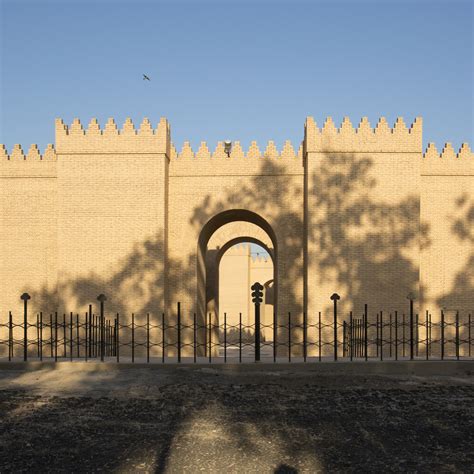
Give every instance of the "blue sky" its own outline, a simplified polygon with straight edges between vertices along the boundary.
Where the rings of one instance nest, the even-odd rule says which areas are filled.
[[[424,142],[433,141],[440,147],[449,140],[457,149],[463,141],[474,142],[473,105],[473,2],[467,0],[355,1],[242,0],[200,1],[81,0],[1,0],[0,141],[10,150],[15,143],[21,143],[26,150],[31,143],[38,143],[41,149],[54,140],[54,118],[61,117],[69,124],[75,116],[86,123],[95,116],[102,125],[110,115],[121,125],[128,115],[136,123],[146,116],[156,125],[161,115],[170,119],[173,140],[179,149],[184,140],[190,140],[194,148],[205,139],[213,149],[218,140],[228,138],[241,141],[246,148],[252,139],[264,144],[272,138],[280,148],[286,138],[297,144],[302,139],[305,116],[312,115],[320,125],[329,114],[338,124],[346,114],[355,125],[365,115],[374,126],[379,116],[385,116],[392,125],[398,115],[410,123],[418,114],[424,117]],[[148,74],[153,81],[142,81],[142,73]]]

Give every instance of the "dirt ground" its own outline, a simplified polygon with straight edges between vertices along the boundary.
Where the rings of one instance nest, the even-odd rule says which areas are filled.
[[[70,364],[60,368],[31,371],[17,370],[0,370],[0,472],[213,472],[238,473],[355,472],[472,472],[474,468],[474,376],[395,376],[335,374],[286,369],[234,371],[208,367],[164,369],[130,368],[110,371],[76,370]]]

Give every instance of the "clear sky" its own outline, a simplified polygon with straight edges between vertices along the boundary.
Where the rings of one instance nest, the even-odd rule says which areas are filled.
[[[385,116],[392,125],[398,115],[410,123],[418,114],[424,117],[424,144],[432,140],[440,147],[449,140],[457,149],[463,141],[474,142],[473,109],[473,2],[469,0],[352,1],[254,0],[187,1],[87,0],[1,0],[1,94],[0,141],[10,150],[15,143],[21,143],[25,149],[34,142],[42,148],[54,140],[54,118],[61,117],[69,124],[75,116],[87,124],[91,117],[97,117],[102,126],[110,115],[121,125],[128,115],[137,124],[146,116],[155,124],[165,115],[171,123],[173,140],[180,150],[183,140],[189,140],[194,148],[205,139],[213,150],[217,141],[225,139],[240,140],[246,148],[253,139],[263,145],[272,138],[280,148],[286,138],[297,144],[301,141],[305,117],[312,114],[320,126],[329,114],[338,124],[346,114],[355,125],[366,115],[374,126],[379,116]],[[149,75],[152,82],[142,81],[142,73]]]

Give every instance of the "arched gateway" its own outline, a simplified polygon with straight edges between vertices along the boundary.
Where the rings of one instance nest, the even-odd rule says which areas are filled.
[[[457,154],[448,143],[440,155],[431,143],[423,154],[421,119],[416,119],[409,129],[400,118],[391,129],[383,118],[373,129],[365,117],[356,128],[346,118],[338,129],[329,118],[321,129],[308,117],[302,143],[296,151],[288,141],[279,151],[273,142],[260,149],[254,141],[245,152],[237,141],[228,155],[220,142],[212,152],[203,141],[195,153],[187,142],[178,153],[172,143],[168,122],[162,118],[155,130],[146,118],[137,130],[129,118],[120,130],[111,118],[102,130],[94,119],[85,130],[78,119],[70,127],[57,120],[55,146],[49,146],[42,156],[34,144],[25,155],[19,144],[9,153],[1,147],[0,171],[2,180],[1,206],[3,226],[0,275],[2,279],[1,311],[21,314],[21,293],[29,291],[31,313],[46,308],[60,312],[84,308],[101,293],[108,295],[107,309],[128,314],[164,314],[172,323],[177,302],[181,303],[183,323],[190,323],[195,312],[201,320],[207,312],[218,309],[217,264],[224,248],[242,238],[266,246],[274,261],[275,308],[282,319],[290,312],[297,318],[305,312],[310,322],[321,312],[323,321],[332,314],[331,293],[339,292],[341,314],[353,309],[358,315],[366,302],[376,309],[390,311],[406,307],[406,295],[411,292],[419,295],[415,302],[434,311],[441,306],[471,311],[473,288],[468,277],[473,257],[469,237],[472,231],[474,156],[466,143]]]

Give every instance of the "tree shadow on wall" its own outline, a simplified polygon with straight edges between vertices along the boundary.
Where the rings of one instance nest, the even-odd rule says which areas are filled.
[[[419,198],[415,193],[395,202],[375,198],[373,191],[377,185],[376,179],[371,175],[373,160],[368,157],[327,153],[321,157],[318,171],[308,176],[308,188],[313,194],[310,201],[313,224],[308,227],[308,240],[316,244],[317,250],[309,256],[315,261],[318,285],[331,281],[333,285],[332,291],[339,292],[347,304],[356,310],[362,311],[364,303],[369,303],[375,309],[405,309],[407,293],[418,291],[419,270],[417,260],[413,261],[409,256],[410,252],[416,253],[420,245],[425,246],[429,245],[427,224],[420,224]],[[293,189],[283,166],[275,161],[264,160],[259,175],[254,176],[250,182],[239,189],[229,189],[221,199],[215,199],[209,194],[195,210],[191,221],[198,231],[214,215],[229,209],[251,209],[268,221],[277,232],[285,238],[277,243],[280,250],[283,246],[290,262],[297,262],[301,254],[304,235],[304,217],[301,211],[289,209],[289,202],[299,202],[302,209],[303,201],[303,188]],[[296,291],[294,283],[300,278],[302,269],[295,264],[287,268],[287,275],[278,282],[278,291],[288,295],[288,305],[293,313],[302,313],[303,301]],[[262,178],[262,176],[273,176],[272,180]],[[328,308],[332,304],[328,293]]]
[[[89,304],[97,305],[97,296],[104,293],[107,297],[106,306],[109,314],[119,313],[129,319],[131,311],[142,316],[147,313],[160,316],[165,306],[163,290],[165,283],[165,274],[162,269],[161,262],[163,243],[163,236],[160,232],[156,235],[136,244],[130,253],[125,256],[116,264],[114,269],[103,274],[92,273],[86,276],[67,281],[58,286],[57,291],[51,291],[43,287],[38,293],[32,293],[35,298],[35,306],[47,310],[54,308],[65,311],[82,309],[86,310]],[[179,278],[186,284],[190,279],[191,266],[189,260],[186,265],[174,259],[167,259],[168,280],[172,282]],[[167,289],[169,301],[176,303],[175,285],[169,284]],[[191,287],[186,287],[186,291],[191,291]]]
[[[474,311],[474,252],[471,252],[463,268],[456,276],[452,288],[450,292],[440,297],[437,301],[439,307],[451,309],[461,309],[465,311]],[[471,248],[474,248],[474,200],[470,199],[466,193],[455,200],[459,215],[452,217],[452,224],[451,228],[452,232],[459,242],[466,244],[471,244]]]

